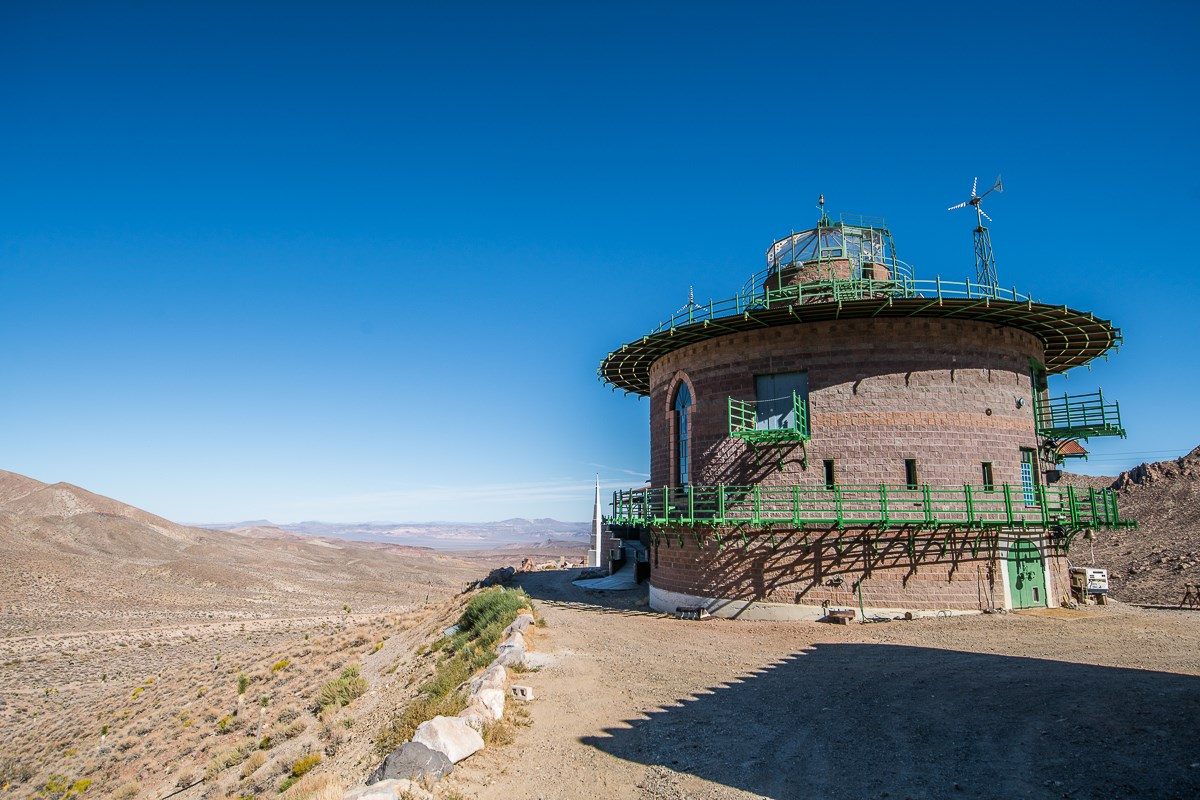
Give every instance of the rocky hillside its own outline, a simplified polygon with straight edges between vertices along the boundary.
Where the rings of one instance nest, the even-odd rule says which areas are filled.
[[[1119,493],[1118,503],[1122,516],[1138,520],[1138,530],[1106,531],[1097,533],[1090,549],[1087,542],[1078,542],[1072,552],[1072,562],[1083,564],[1093,564],[1109,569],[1114,596],[1125,601],[1158,604],[1177,604],[1183,596],[1185,582],[1200,583],[1200,446],[1176,460],[1142,464],[1112,479],[1100,479]]]

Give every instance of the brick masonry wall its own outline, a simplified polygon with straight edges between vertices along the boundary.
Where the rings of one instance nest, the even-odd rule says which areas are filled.
[[[982,462],[992,462],[995,483],[1020,487],[1020,449],[1037,447],[1031,397],[1030,359],[1044,360],[1041,342],[1029,333],[968,320],[879,319],[801,324],[731,335],[685,347],[660,359],[651,368],[651,485],[676,484],[676,414],[671,407],[677,385],[687,382],[693,399],[690,421],[691,482],[695,484],[822,485],[824,459],[833,459],[839,484],[903,484],[905,459],[917,459],[919,482],[939,485],[981,484]],[[831,544],[836,534],[824,534],[824,547],[801,543],[803,532],[794,532],[785,546],[770,546],[760,533],[748,533],[756,545],[746,548],[727,546],[719,553],[711,539],[700,549],[690,536],[653,547],[652,583],[660,589],[702,596],[817,605],[826,600],[838,605],[857,604],[855,585],[861,579],[864,604],[879,607],[976,609],[987,606],[985,594],[994,593],[996,606],[1004,606],[999,567],[986,556],[971,557],[961,541],[953,559],[939,546],[920,548],[915,565],[898,538],[882,553],[851,548],[838,555]],[[808,372],[811,440],[806,444],[754,448],[728,436],[727,398],[755,399],[755,375],[804,370]],[[1066,580],[1062,559],[1051,559],[1053,584]],[[1064,593],[1058,585],[1048,587],[1053,599]]]
[[[650,458],[652,486],[673,485],[676,459],[674,390],[683,379],[692,387],[691,434],[691,481],[698,485],[763,483],[769,485],[822,484],[822,460],[834,459],[840,484],[904,483],[904,459],[916,458],[920,483],[955,485],[981,483],[981,462],[992,461],[996,483],[1020,484],[1020,447],[1036,448],[1028,359],[1043,359],[1042,343],[1028,333],[971,320],[878,319],[794,325],[731,335],[685,347],[660,359],[651,368]],[[807,370],[812,440],[805,446],[777,446],[759,451],[770,454],[759,458],[748,444],[728,437],[727,398],[755,399],[755,375]],[[807,453],[807,470],[800,463]]]
[[[700,597],[817,606],[827,601],[833,606],[858,607],[858,586],[860,582],[864,607],[914,610],[979,610],[1006,607],[1000,560],[1004,558],[1011,535],[1003,533],[993,547],[985,542],[973,552],[974,533],[919,533],[911,552],[905,533],[850,530],[840,531],[777,531],[773,533],[746,530],[747,542],[743,545],[740,533],[731,530],[706,532],[698,545],[691,531],[664,532],[650,539],[651,582],[656,588]],[[1052,569],[1048,592],[1052,605],[1068,591],[1065,560],[1035,534],[1021,534],[1037,543]],[[726,545],[719,550],[714,533],[723,533]]]

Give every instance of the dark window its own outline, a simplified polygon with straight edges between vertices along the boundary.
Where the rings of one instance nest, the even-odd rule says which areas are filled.
[[[824,461],[824,475],[825,485],[827,489],[833,489],[836,485],[835,464],[834,460],[828,459]]]
[[[808,434],[807,406],[808,396],[808,379],[806,371],[756,376],[756,430],[800,429]],[[796,405],[797,399],[801,407],[798,413]]]
[[[905,481],[907,489],[914,490],[918,488],[917,460],[913,459],[905,459],[904,463],[905,473]]]
[[[982,469],[983,489],[986,491],[994,491],[994,485],[993,466],[991,462],[982,462]]]
[[[692,398],[686,383],[681,382],[677,390],[673,406],[676,413],[677,462],[676,479],[676,485],[683,486],[689,484],[689,411],[692,404]]]

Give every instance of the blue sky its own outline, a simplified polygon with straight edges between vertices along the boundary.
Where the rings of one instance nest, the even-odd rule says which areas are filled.
[[[989,205],[1001,282],[1115,320],[1127,338],[1118,356],[1052,385],[1084,392],[1098,385],[1121,402],[1129,439],[1093,442],[1092,473],[1177,455],[1200,443],[1197,243],[1200,13],[1196,4],[823,4],[582,4],[188,3],[103,4],[9,3],[0,8],[0,333],[5,353],[0,410],[0,466],[48,481],[67,480],[180,520],[484,520],[517,515],[587,519],[594,472],[610,486],[640,484],[647,460],[646,401],[611,392],[594,378],[598,360],[684,303],[689,284],[701,299],[732,295],[776,236],[812,224],[814,198],[823,191],[831,208],[887,216],[901,256],[926,277],[971,273],[970,218],[944,210],[964,197],[972,177],[1004,173],[1008,191]]]

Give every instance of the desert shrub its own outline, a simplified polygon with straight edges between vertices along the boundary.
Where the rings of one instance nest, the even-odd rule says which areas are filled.
[[[233,727],[235,719],[234,715],[226,715],[217,720],[216,725],[218,733],[225,733],[230,731]]]
[[[140,784],[136,781],[130,781],[118,787],[113,793],[114,800],[132,800],[141,790]]]
[[[289,739],[300,735],[306,728],[306,723],[301,719],[298,718],[293,720],[280,730],[283,739]]]
[[[372,654],[377,653],[384,647],[385,643],[383,640],[376,642],[371,651]]]
[[[271,669],[270,667],[272,673],[277,673],[286,669],[291,663],[290,659],[285,657],[272,664]]]
[[[238,694],[240,695],[244,694],[248,687],[250,682],[249,677],[243,673],[238,674],[237,684]]]
[[[481,735],[486,745],[503,745],[510,744],[516,740],[515,732],[511,724],[503,720],[500,721],[484,723],[481,733]]]
[[[88,791],[92,783],[92,779],[82,778],[73,781],[60,774],[53,774],[48,779],[44,787],[42,796],[56,800],[66,800],[79,797]]]
[[[347,705],[368,690],[368,682],[359,675],[357,667],[350,666],[343,670],[340,677],[323,685],[319,691],[317,705],[319,712],[331,707],[336,708]]]
[[[268,759],[267,755],[260,750],[249,755],[242,764],[241,773],[242,778],[246,778],[259,769]]]
[[[326,773],[310,775],[299,781],[287,796],[287,800],[341,800],[345,791],[345,786],[337,776]]]
[[[212,780],[223,770],[240,764],[246,757],[246,752],[241,748],[233,748],[221,752],[210,762],[206,770],[206,780]]]
[[[504,629],[518,616],[521,610],[532,606],[528,597],[522,590],[507,590],[497,586],[479,593],[468,602],[457,623],[458,630],[451,639],[450,648],[455,651],[462,643],[470,641],[481,643],[485,646],[493,646]]]
[[[286,791],[302,777],[308,773],[321,763],[323,756],[319,753],[311,753],[301,757],[294,762],[291,766],[288,777],[281,784],[279,789],[280,793]]]
[[[24,760],[10,757],[0,758],[0,788],[11,786],[24,783],[32,779],[35,773],[34,768]]]
[[[278,716],[279,723],[289,723],[301,716],[302,712],[300,709],[295,706],[288,706],[282,710]]]

